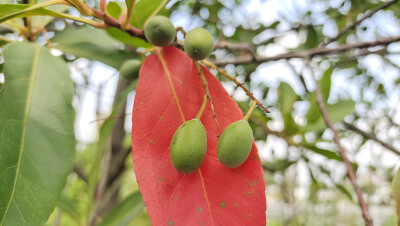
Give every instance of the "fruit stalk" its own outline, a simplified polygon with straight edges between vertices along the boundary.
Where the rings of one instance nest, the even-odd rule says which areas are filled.
[[[251,107],[250,108],[246,114],[243,119],[244,120],[248,121],[249,118],[255,108],[255,107],[257,104],[258,103],[254,100],[252,103]]]
[[[248,97],[249,96],[252,100],[256,101],[259,106],[264,109],[265,112],[270,113],[270,111],[256,98],[254,96],[246,87],[235,78],[231,76],[224,70],[215,65],[209,61],[207,60],[202,60],[203,63],[207,66],[211,68],[215,69],[220,73],[227,77],[227,78],[233,82],[238,86],[241,87]]]
[[[199,64],[198,62],[194,60],[193,62],[195,63],[197,69],[201,79],[203,83],[203,85],[206,95],[210,102],[211,109],[213,114],[213,119],[214,117],[216,124],[217,134],[218,138],[220,136],[219,129],[218,121],[217,120],[215,110],[213,105],[213,101],[209,91],[208,84],[208,83]]]
[[[205,109],[207,103],[208,97],[207,99],[207,95],[204,95],[204,97],[202,105],[199,110],[198,114],[196,115],[196,119],[200,120],[201,117]]]

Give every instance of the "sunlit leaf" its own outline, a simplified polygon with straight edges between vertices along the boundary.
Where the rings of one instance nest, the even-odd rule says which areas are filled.
[[[123,226],[128,225],[145,206],[144,202],[143,201],[141,193],[138,191],[136,191],[126,198],[113,209],[102,221],[99,225],[100,226]]]

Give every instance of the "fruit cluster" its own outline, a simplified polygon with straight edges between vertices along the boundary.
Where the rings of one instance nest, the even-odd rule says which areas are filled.
[[[170,145],[170,158],[173,166],[179,173],[186,174],[191,174],[198,170],[203,162],[207,151],[207,134],[205,128],[199,119],[201,117],[196,118],[185,122],[177,129],[172,138]],[[253,139],[253,134],[247,120],[239,120],[228,125],[219,138],[217,149],[217,156],[220,162],[227,167],[232,168],[236,168],[245,162],[249,155],[252,147]],[[195,61],[202,60],[208,57],[213,50],[214,43],[211,34],[206,30],[202,28],[194,28],[185,35],[184,45],[184,49],[187,55]],[[153,16],[146,24],[144,30],[145,37],[152,45],[159,46],[164,46],[171,45],[174,41],[176,36],[176,32],[175,28],[169,19],[163,16]],[[127,62],[120,70],[121,75],[125,78],[135,78],[139,70],[140,64],[133,60]]]
[[[167,46],[172,44],[175,39],[176,35],[176,31],[174,26],[169,19],[163,16],[154,16],[147,22],[144,31],[146,39],[153,45],[158,46]],[[194,60],[202,60],[206,58],[210,55],[213,50],[213,39],[210,33],[206,30],[202,28],[195,28],[187,33],[185,39],[184,43],[184,47],[186,54]],[[120,76],[128,80],[132,80],[138,78],[139,73],[141,65],[141,61],[134,59],[130,59],[123,64],[120,69]]]

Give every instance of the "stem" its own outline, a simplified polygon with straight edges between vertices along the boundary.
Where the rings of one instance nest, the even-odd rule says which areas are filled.
[[[253,101],[251,106],[247,113],[246,114],[243,119],[244,120],[248,121],[249,118],[251,114],[255,108],[257,103],[256,101]]]
[[[201,68],[201,67],[197,61],[193,61],[195,64],[203,84],[203,85],[206,95],[210,101],[210,104],[213,115],[213,119],[214,117],[216,124],[217,135],[218,139],[220,135],[219,132],[219,127],[218,122],[217,120],[215,111],[212,98],[208,87],[208,83],[205,77]]]
[[[122,29],[127,29],[129,26],[132,16],[135,3],[135,0],[132,0],[131,4],[128,6],[127,4],[127,16],[126,16],[124,21],[121,25]]]
[[[90,16],[94,13],[92,11],[86,4],[79,0],[66,0],[69,2],[76,8],[84,15],[86,16]]]
[[[105,13],[106,13],[106,0],[100,0],[100,10]]]
[[[195,119],[201,120],[200,119],[205,109],[207,102],[208,98],[207,95],[204,95],[203,103],[202,104],[198,112],[198,114],[197,114]]]
[[[76,21],[91,25],[91,26],[99,28],[106,28],[107,26],[107,25],[101,22],[96,21],[88,19],[81,17],[74,16],[67,14],[60,13],[59,15],[64,18],[70,19]]]
[[[220,68],[215,65],[209,61],[205,60],[202,61],[202,62],[209,67],[215,69],[220,73],[227,77],[229,80],[233,81],[233,82],[244,90],[247,96],[248,96],[254,101],[256,101],[257,105],[258,105],[262,108],[268,113],[270,113],[270,111],[256,98],[254,96],[246,87],[235,78],[229,75],[227,72]]]
[[[334,140],[339,150],[339,154],[343,160],[347,168],[347,175],[350,181],[354,188],[357,195],[359,204],[362,212],[362,215],[367,226],[373,226],[373,221],[368,211],[368,206],[363,197],[362,192],[360,188],[357,183],[357,179],[350,162],[346,154],[345,150],[341,144],[339,136],[337,131],[334,127],[326,107],[319,84],[314,75],[314,73],[309,61],[307,58],[307,64],[310,70],[312,78],[316,86],[316,98],[318,106],[319,107],[326,125],[334,134]]]

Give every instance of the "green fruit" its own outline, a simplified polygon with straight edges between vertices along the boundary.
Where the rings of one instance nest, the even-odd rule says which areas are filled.
[[[210,55],[213,50],[213,39],[210,33],[206,30],[202,28],[196,28],[191,30],[186,34],[184,42],[184,49],[187,54],[190,57],[194,60],[202,60],[206,58]]]
[[[119,71],[120,71],[120,76],[121,76],[127,80],[132,80],[136,78],[138,78],[141,65],[141,61],[134,59],[129,59],[131,60],[127,60],[121,67]]]
[[[145,34],[146,39],[152,44],[158,46],[165,46],[169,45],[174,41],[176,33],[175,27],[174,26],[168,18],[163,16],[154,16],[149,20],[145,26],[144,32]]]
[[[395,176],[392,183],[392,189],[393,195],[397,208],[398,215],[399,221],[400,223],[400,168],[399,168],[396,175]]]
[[[174,168],[180,173],[185,174],[189,174],[194,172],[199,169],[201,165],[204,160],[207,148],[207,138],[206,131],[203,125],[200,121],[196,119],[192,119],[183,123],[176,131],[172,138],[170,145],[170,158]]]
[[[234,168],[239,166],[245,162],[249,155],[252,147],[253,141],[253,134],[252,130],[247,121],[243,120],[238,121],[234,122],[227,126],[221,135],[218,142],[217,149],[217,156],[220,162],[224,165],[230,168]]]

